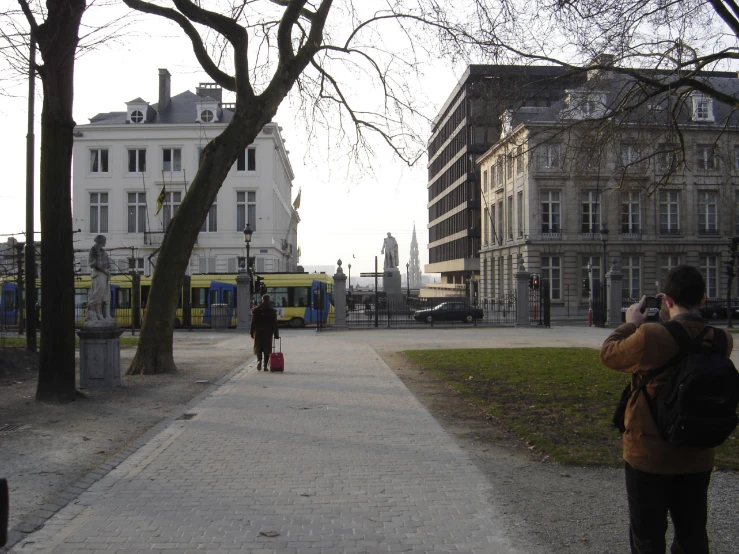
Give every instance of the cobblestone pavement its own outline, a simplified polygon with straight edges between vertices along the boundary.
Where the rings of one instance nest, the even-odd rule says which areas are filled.
[[[405,333],[390,331],[379,333],[285,333],[284,347],[287,370],[285,374],[258,373],[253,362],[189,411],[193,418],[173,422],[45,522],[43,527],[16,545],[12,552],[91,553],[185,552],[314,553],[433,552],[520,553],[511,543],[491,501],[492,485],[375,353],[370,341],[426,347],[451,342],[444,331]],[[491,335],[489,330],[472,330],[463,338],[484,347],[479,338]],[[509,329],[492,342],[512,342],[521,334]]]

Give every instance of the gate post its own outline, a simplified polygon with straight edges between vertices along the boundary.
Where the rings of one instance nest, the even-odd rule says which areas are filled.
[[[246,269],[242,267],[236,277],[237,291],[237,330],[249,332],[251,323],[251,291],[252,283],[251,276]]]
[[[617,327],[621,325],[622,293],[622,285],[623,274],[617,264],[619,259],[613,258],[611,266],[611,270],[606,274],[607,288],[607,313],[606,326],[610,326]]]
[[[337,270],[333,277],[334,279],[334,307],[335,311],[334,320],[334,328],[341,329],[347,328],[346,311],[346,284],[347,278],[342,269],[342,262],[339,258],[337,262]]]
[[[531,273],[526,271],[522,263],[519,267],[519,271],[515,274],[516,282],[516,325],[530,325],[529,314],[529,280]]]

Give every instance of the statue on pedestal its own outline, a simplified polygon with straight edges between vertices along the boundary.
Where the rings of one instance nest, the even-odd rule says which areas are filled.
[[[91,272],[91,285],[84,327],[106,327],[115,326],[115,321],[110,314],[110,259],[105,251],[106,239],[105,235],[98,235],[94,238],[95,243],[89,252],[88,262]]]
[[[381,252],[385,254],[383,269],[397,268],[399,263],[398,246],[396,239],[388,232],[383,245]]]

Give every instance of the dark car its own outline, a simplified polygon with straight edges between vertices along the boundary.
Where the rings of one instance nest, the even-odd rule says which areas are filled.
[[[430,323],[437,321],[458,321],[472,323],[474,320],[483,318],[483,312],[481,309],[474,307],[462,302],[446,302],[436,306],[433,308],[416,311],[414,314],[414,320]]]
[[[728,317],[727,308],[727,301],[721,301],[717,302],[709,300],[700,308],[700,312],[703,317],[707,319],[725,319]],[[736,319],[739,320],[739,300],[732,300],[731,304],[732,306],[732,319]]]

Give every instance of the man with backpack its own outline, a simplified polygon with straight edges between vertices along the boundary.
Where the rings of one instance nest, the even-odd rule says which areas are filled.
[[[600,353],[601,362],[609,368],[632,374],[632,381],[622,400],[626,412],[622,414],[623,452],[630,521],[630,541],[632,554],[664,554],[666,546],[667,514],[671,516],[675,532],[671,553],[676,554],[708,554],[707,519],[707,492],[714,461],[714,447],[736,428],[736,404],[739,391],[739,376],[729,359],[733,346],[732,336],[707,325],[698,311],[705,300],[705,284],[701,273],[692,266],[682,265],[672,269],[665,275],[660,311],[661,323],[646,323],[646,298],[628,308],[624,323],[605,340]]]

